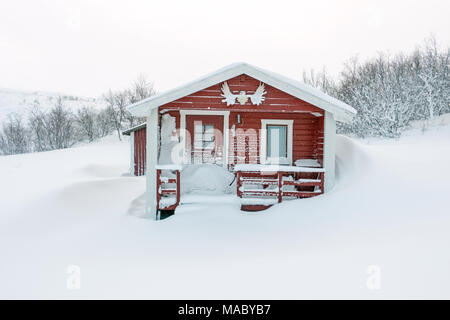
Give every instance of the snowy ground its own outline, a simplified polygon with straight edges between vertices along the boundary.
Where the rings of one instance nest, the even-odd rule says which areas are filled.
[[[400,140],[360,142],[339,136],[337,150],[338,185],[330,193],[314,198],[285,202],[261,213],[243,213],[233,195],[201,197],[185,196],[175,216],[159,221],[142,218],[144,179],[127,176],[129,153],[128,144],[116,142],[113,138],[95,144],[64,150],[0,158],[0,298],[311,298],[450,298],[450,126],[440,126],[426,132],[413,131]],[[67,290],[68,265],[78,265],[81,272],[81,289]],[[374,264],[381,272],[380,287],[377,291],[367,288],[368,268]]]

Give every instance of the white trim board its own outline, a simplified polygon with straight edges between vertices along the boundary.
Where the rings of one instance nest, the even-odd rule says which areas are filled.
[[[260,162],[263,164],[273,164],[273,161],[267,160],[267,131],[266,129],[267,125],[287,125],[287,163],[280,163],[283,164],[287,164],[292,165],[293,157],[293,126],[294,120],[290,119],[291,120],[277,119],[261,119],[260,142]]]
[[[256,67],[249,64],[240,62],[232,64],[191,82],[168,91],[137,102],[127,107],[130,112],[136,116],[148,116],[149,110],[171,102],[232,78],[244,74],[259,80],[269,85],[333,114],[335,120],[346,122],[350,122],[356,113],[355,109],[339,100],[329,96],[317,89],[298,81],[286,77],[279,74]]]
[[[223,116],[223,144],[222,151],[223,155],[222,158],[223,166],[227,169],[228,161],[228,153],[229,143],[228,139],[229,133],[229,119],[230,111],[215,111],[207,109],[208,110],[180,110],[180,140],[183,144],[183,153],[185,157],[185,163],[190,163],[190,157],[187,156],[185,148],[186,128],[186,115],[216,115]]]
[[[134,131],[133,131],[131,132],[130,133],[130,140],[129,138],[130,144],[130,166],[129,170],[131,175],[134,176],[135,170],[135,158],[134,141]]]

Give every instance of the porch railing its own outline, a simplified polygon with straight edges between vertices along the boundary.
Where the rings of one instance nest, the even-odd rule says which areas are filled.
[[[157,210],[175,210],[180,203],[180,173],[181,169],[177,166],[165,166],[161,165],[156,167],[157,193]],[[162,176],[162,170],[168,170],[175,173],[175,178],[170,178]]]
[[[253,165],[244,164],[242,165],[236,165],[235,169],[237,181],[237,194],[242,200],[242,205],[269,205],[282,202],[284,197],[295,198],[301,198],[312,197],[323,193],[324,187],[324,168],[318,168],[287,166]],[[302,178],[302,173],[309,173],[307,178]],[[309,191],[300,189],[313,189]]]

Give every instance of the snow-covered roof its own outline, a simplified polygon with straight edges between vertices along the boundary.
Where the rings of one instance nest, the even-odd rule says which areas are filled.
[[[140,101],[128,106],[128,110],[135,116],[147,116],[150,109],[153,109],[214,85],[240,75],[245,74],[300,99],[305,101],[326,111],[332,112],[337,121],[349,122],[356,113],[355,109],[341,101],[326,94],[304,83],[289,78],[273,72],[265,70],[243,62],[239,62],[227,66],[186,84],[165,92]]]
[[[130,133],[146,127],[146,122],[140,124],[130,128],[122,132],[123,135],[130,135]]]

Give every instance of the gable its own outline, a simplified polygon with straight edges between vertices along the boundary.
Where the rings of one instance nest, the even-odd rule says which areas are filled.
[[[182,108],[193,109],[217,109],[234,111],[275,112],[307,112],[316,114],[318,116],[323,115],[323,110],[309,103],[284,92],[272,86],[265,84],[265,88],[264,100],[258,105],[253,104],[250,98],[245,104],[238,103],[237,99],[233,105],[227,105],[222,94],[222,86],[224,82],[221,82],[207,88],[203,89],[158,107],[161,109],[170,110],[184,109]],[[247,75],[244,74],[225,80],[233,94],[239,94],[242,90],[247,95],[252,95],[261,83],[261,81]]]
[[[247,75],[270,86],[321,109],[332,113],[337,121],[349,122],[356,113],[355,109],[339,100],[329,96],[322,92],[305,84],[266,70],[244,63],[235,63],[203,77],[179,87],[143,100],[129,106],[128,109],[133,115],[140,116],[147,116],[150,110],[180,99],[187,96],[218,84],[243,74]]]

